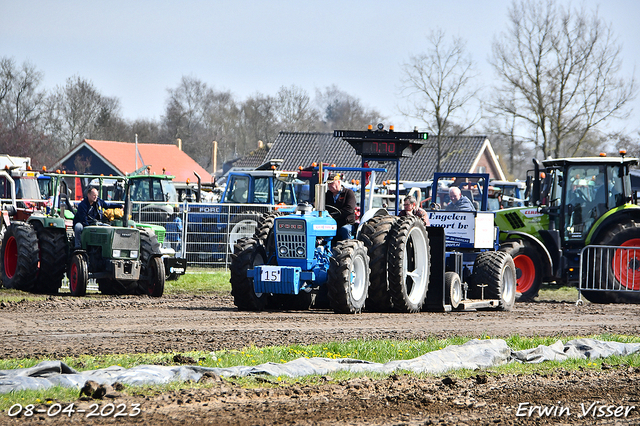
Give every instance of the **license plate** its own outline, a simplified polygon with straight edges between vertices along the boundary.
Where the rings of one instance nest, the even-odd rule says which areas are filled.
[[[281,268],[274,266],[262,266],[261,269],[261,281],[270,282],[281,282]]]

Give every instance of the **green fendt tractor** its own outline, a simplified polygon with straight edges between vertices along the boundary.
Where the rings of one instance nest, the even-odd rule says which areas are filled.
[[[126,178],[111,177],[125,182],[125,199],[122,213],[106,211],[103,222],[84,227],[81,236],[81,247],[76,248],[73,226],[74,205],[69,201],[67,184],[64,179],[68,175],[50,174],[52,193],[51,204],[46,211],[36,211],[24,221],[13,221],[5,231],[1,249],[2,282],[5,287],[40,293],[55,294],[61,286],[65,273],[69,280],[70,293],[75,296],[85,296],[89,279],[96,279],[100,292],[107,294],[147,294],[154,297],[162,297],[165,281],[165,272],[160,247],[165,231],[163,227],[136,223],[130,220],[131,204]],[[89,181],[96,179],[100,181],[107,177],[95,176],[73,175],[73,178],[85,178]]]
[[[519,302],[535,298],[543,282],[555,282],[565,284],[579,284],[581,251],[587,245],[640,247],[640,207],[635,204],[635,195],[631,190],[629,167],[638,164],[638,158],[625,158],[622,151],[620,157],[591,157],[539,160],[534,159],[533,175],[528,178],[528,206],[506,209],[497,211],[495,221],[501,232],[500,250],[511,254],[517,269],[517,290]],[[640,281],[640,261],[634,254],[625,258],[625,262],[604,262],[608,263],[603,279],[624,290],[625,284],[621,277],[632,277],[636,283]],[[640,303],[640,292],[595,291],[582,291],[585,298],[595,303]]]

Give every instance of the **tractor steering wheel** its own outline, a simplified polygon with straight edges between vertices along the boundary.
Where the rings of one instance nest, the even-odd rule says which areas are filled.
[[[325,206],[329,212],[329,213],[332,217],[335,214],[340,215],[341,213],[340,209],[337,208],[337,207],[330,205],[325,205]],[[331,211],[328,210],[333,210]]]

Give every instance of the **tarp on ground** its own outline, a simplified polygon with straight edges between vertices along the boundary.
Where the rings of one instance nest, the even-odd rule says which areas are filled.
[[[0,370],[0,393],[31,389],[45,389],[55,386],[82,388],[88,379],[102,384],[155,385],[187,380],[198,381],[207,371],[223,377],[261,375],[297,377],[308,375],[326,375],[338,371],[390,373],[404,371],[437,374],[458,369],[484,369],[512,362],[537,363],[548,361],[562,361],[573,358],[586,359],[597,359],[614,355],[625,356],[640,351],[640,343],[625,343],[601,341],[587,338],[569,341],[565,344],[559,341],[552,345],[514,352],[503,339],[471,340],[461,345],[451,345],[440,350],[430,352],[413,359],[392,361],[383,364],[353,359],[301,358],[285,363],[267,363],[255,366],[242,366],[222,368],[215,368],[196,366],[168,366],[142,365],[126,369],[118,366],[79,372],[59,361],[44,361],[33,367],[9,370]]]

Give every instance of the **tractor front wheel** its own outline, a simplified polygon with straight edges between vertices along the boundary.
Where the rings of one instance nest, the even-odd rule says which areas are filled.
[[[161,257],[152,257],[143,271],[147,278],[144,280],[140,280],[139,283],[142,287],[143,293],[153,297],[160,297],[163,295],[165,283],[165,273],[164,264]]]
[[[542,263],[538,253],[534,247],[527,241],[519,240],[517,241],[509,241],[501,245],[500,251],[510,254],[513,260],[516,270],[516,278],[517,282],[516,291],[516,302],[523,302],[530,301],[537,297],[542,284]]]
[[[254,287],[253,279],[246,276],[248,270],[256,266],[265,265],[265,260],[264,249],[257,241],[251,238],[242,238],[236,242],[235,248],[230,267],[230,281],[232,289],[231,292],[234,299],[234,303],[239,310],[254,311],[262,311],[267,305],[269,295],[264,293],[256,293]]]
[[[69,288],[72,296],[77,296],[81,297],[86,295],[88,280],[88,273],[87,262],[83,254],[76,253],[72,256],[69,268],[68,276],[69,280]]]
[[[328,296],[331,308],[337,313],[360,313],[364,307],[368,292],[369,284],[369,258],[364,243],[358,240],[345,240],[339,242],[333,249],[333,255],[330,261],[327,284]]]

